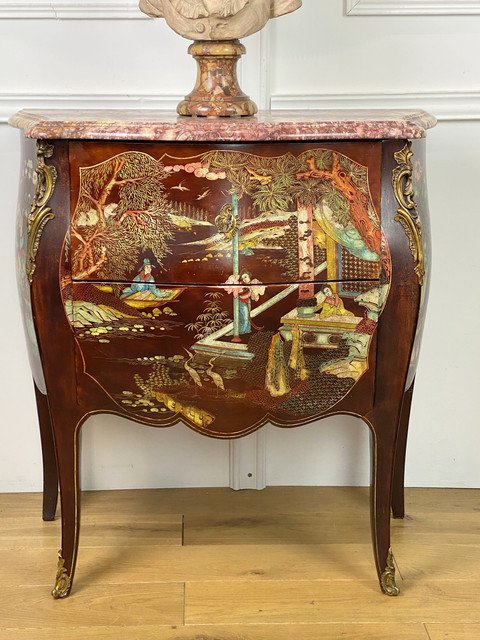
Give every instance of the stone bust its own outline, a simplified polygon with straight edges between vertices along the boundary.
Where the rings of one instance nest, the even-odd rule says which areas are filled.
[[[140,0],[140,9],[149,16],[164,18],[170,27],[180,35],[188,39],[205,41],[212,40],[233,40],[242,38],[252,34],[262,29],[270,19],[292,12],[300,8],[303,0]]]

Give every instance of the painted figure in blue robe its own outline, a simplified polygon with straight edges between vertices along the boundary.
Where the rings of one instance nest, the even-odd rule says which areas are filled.
[[[238,296],[239,304],[239,335],[245,335],[251,333],[252,328],[251,325],[251,296],[250,289],[248,286],[240,289]],[[242,277],[241,282],[248,284]],[[245,277],[248,277],[247,274],[241,274]]]
[[[261,330],[261,328],[254,324],[251,319],[252,305],[252,301],[257,302],[261,296],[265,294],[265,287],[258,279],[253,279],[251,274],[247,271],[243,271],[237,276],[230,276],[226,283],[227,286],[226,291],[238,299],[239,309],[239,320],[238,335],[246,335],[252,333],[252,327],[257,330]]]
[[[140,292],[149,292],[159,299],[168,296],[168,292],[158,289],[155,285],[155,280],[152,274],[153,266],[148,258],[143,259],[143,265],[137,276],[135,276],[131,285],[122,291],[121,298],[125,298]]]

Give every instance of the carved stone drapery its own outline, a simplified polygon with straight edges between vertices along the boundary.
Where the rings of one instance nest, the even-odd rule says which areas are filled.
[[[139,6],[141,11],[154,18],[164,18],[172,29],[185,38],[193,40],[209,41],[222,40],[234,40],[248,36],[261,30],[270,19],[295,11],[301,7],[303,0],[140,0]]]

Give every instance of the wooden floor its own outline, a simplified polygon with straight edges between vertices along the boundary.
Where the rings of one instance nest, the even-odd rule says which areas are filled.
[[[97,492],[83,494],[83,514],[76,582],[70,599],[55,602],[50,595],[59,545],[59,523],[42,523],[40,516],[41,497],[37,494],[0,494],[0,640],[269,640],[480,640],[480,490],[408,490],[408,519],[393,522],[393,544],[402,596],[390,599],[379,592],[371,551],[367,490],[346,488],[270,488],[263,492],[233,492],[227,489]]]

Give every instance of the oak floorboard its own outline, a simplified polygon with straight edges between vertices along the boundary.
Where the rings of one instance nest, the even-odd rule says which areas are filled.
[[[259,514],[266,513],[282,513],[294,506],[297,512],[336,512],[343,509],[355,509],[361,514],[369,503],[369,489],[364,487],[269,487],[263,491],[255,492],[237,492],[227,488],[155,489],[98,491],[82,491],[82,512],[90,514],[102,514],[114,504],[123,515],[147,513],[180,513],[196,515],[215,514],[219,512]],[[41,517],[42,497],[40,493],[0,494],[0,516],[16,517],[24,515]]]
[[[444,540],[452,535],[464,538],[468,537],[480,544],[480,513],[473,510],[469,512],[457,513],[453,511],[445,518],[443,514],[438,513],[434,514],[426,511],[418,513],[413,516],[407,516],[404,520],[396,519],[392,519],[392,533],[401,539],[403,535],[413,536],[422,535],[441,535]]]
[[[479,512],[478,501],[479,489],[432,488],[405,488],[405,500],[407,515],[412,511],[420,510],[423,513],[442,513],[451,514]]]
[[[393,522],[392,541],[402,595],[398,598],[385,598],[378,588],[370,541],[368,490],[361,488],[329,488],[275,487],[262,492],[233,492],[228,489],[197,489],[91,492],[82,494],[82,522],[77,573],[71,598],[56,603],[51,597],[60,540],[60,522],[41,522],[41,494],[0,494],[0,640],[92,640],[278,640],[385,640],[478,640],[480,636],[480,606],[477,595],[480,570],[480,491],[472,490],[407,489],[407,519]]]
[[[434,624],[430,624],[426,627],[430,640],[479,640],[480,636],[480,624],[460,624],[454,625]]]
[[[459,541],[452,544],[443,544],[433,536],[429,544],[420,545],[415,542],[400,542],[394,539],[394,545],[393,549],[396,561],[400,569],[403,579],[407,582],[418,583],[424,580],[470,580],[476,584],[480,577],[480,543],[475,545],[460,544]]]
[[[98,514],[97,515],[82,514],[81,521],[81,529],[82,547],[93,546],[130,545],[136,546],[152,544],[175,545],[182,545],[183,515],[175,514],[170,515],[162,514],[145,514],[141,517],[126,516],[120,513]],[[51,522],[43,522],[39,517],[26,516],[2,520],[2,525],[0,529],[0,550],[38,547],[44,549],[57,549],[60,543],[61,528],[59,520]]]
[[[269,487],[262,492],[235,492],[228,488],[119,490],[109,491],[82,491],[82,509],[84,514],[101,514],[114,505],[122,515],[153,513],[182,513],[186,515],[199,515],[225,513],[236,514],[261,514],[288,513],[291,509],[298,513],[332,513],[347,512],[364,514],[369,504],[369,489],[364,487]],[[407,488],[406,493],[406,509],[409,516],[418,513],[456,514],[478,512],[478,489],[439,489]],[[41,518],[42,497],[40,493],[0,493],[0,517],[32,516]]]
[[[369,543],[371,538],[369,513],[367,509],[362,515],[354,516],[350,514],[298,513],[241,515],[235,514],[221,514],[213,516],[185,516],[184,529],[184,545],[262,544],[275,545],[296,544]]]
[[[35,630],[16,630],[0,631],[0,640],[59,640],[129,640],[385,640],[389,638],[396,640],[430,640],[423,625],[379,625],[375,624],[363,625],[331,625],[327,624],[315,625],[303,625],[289,625],[213,626],[160,627],[144,626],[133,627],[69,628],[62,628]]]
[[[97,584],[92,588],[79,580],[75,584],[71,596],[63,600],[54,600],[51,596],[48,588],[42,586],[0,587],[1,614],[0,629],[28,629],[92,627],[106,626],[119,627],[130,625],[174,625],[183,624],[184,604],[184,585],[179,583],[162,584],[108,585]],[[34,632],[29,638],[35,638]],[[55,633],[52,638],[59,636]]]
[[[158,508],[158,512],[168,513],[199,514],[224,512],[229,513],[242,513],[244,509],[249,513],[284,513],[291,509],[300,513],[327,513],[348,510],[364,514],[365,506],[369,506],[370,490],[366,487],[281,487],[268,487],[262,491],[235,491],[225,488],[164,489],[85,492],[85,506],[93,512],[101,512],[105,506],[109,506],[112,499],[119,502],[121,507],[138,513],[142,512],[143,504]],[[478,499],[479,489],[454,489],[408,488],[405,490],[407,515],[417,512],[424,513],[446,513],[451,514],[480,512]]]
[[[480,623],[480,600],[470,581],[423,581],[419,584],[402,585],[403,595],[396,598],[389,598],[381,593],[374,579],[370,581],[321,581],[230,582],[186,583],[185,618],[187,624],[223,624],[334,623],[346,624],[375,622],[380,623],[424,623],[433,622],[456,623]]]
[[[312,545],[204,546],[148,546],[141,547],[125,546],[85,548],[80,540],[80,547],[76,580],[89,581],[94,590],[96,583],[123,584],[166,580],[176,582],[240,580],[262,581],[267,580],[376,580],[371,545]],[[0,551],[1,585],[48,585],[53,578],[57,563],[57,551],[38,549],[23,549],[13,554],[9,551]]]
[[[218,513],[214,515],[186,515],[184,522],[184,541],[185,545],[206,544],[212,545],[231,544],[294,544],[369,543],[371,534],[370,529],[369,511],[366,507],[361,515],[339,510],[336,514],[287,512],[280,514],[255,514],[245,515]],[[451,514],[447,520],[442,516],[433,517],[429,514],[422,514],[402,520],[392,520],[392,545],[408,540],[422,546],[430,544],[434,535],[437,543],[463,545],[480,544],[480,514],[473,513]]]

